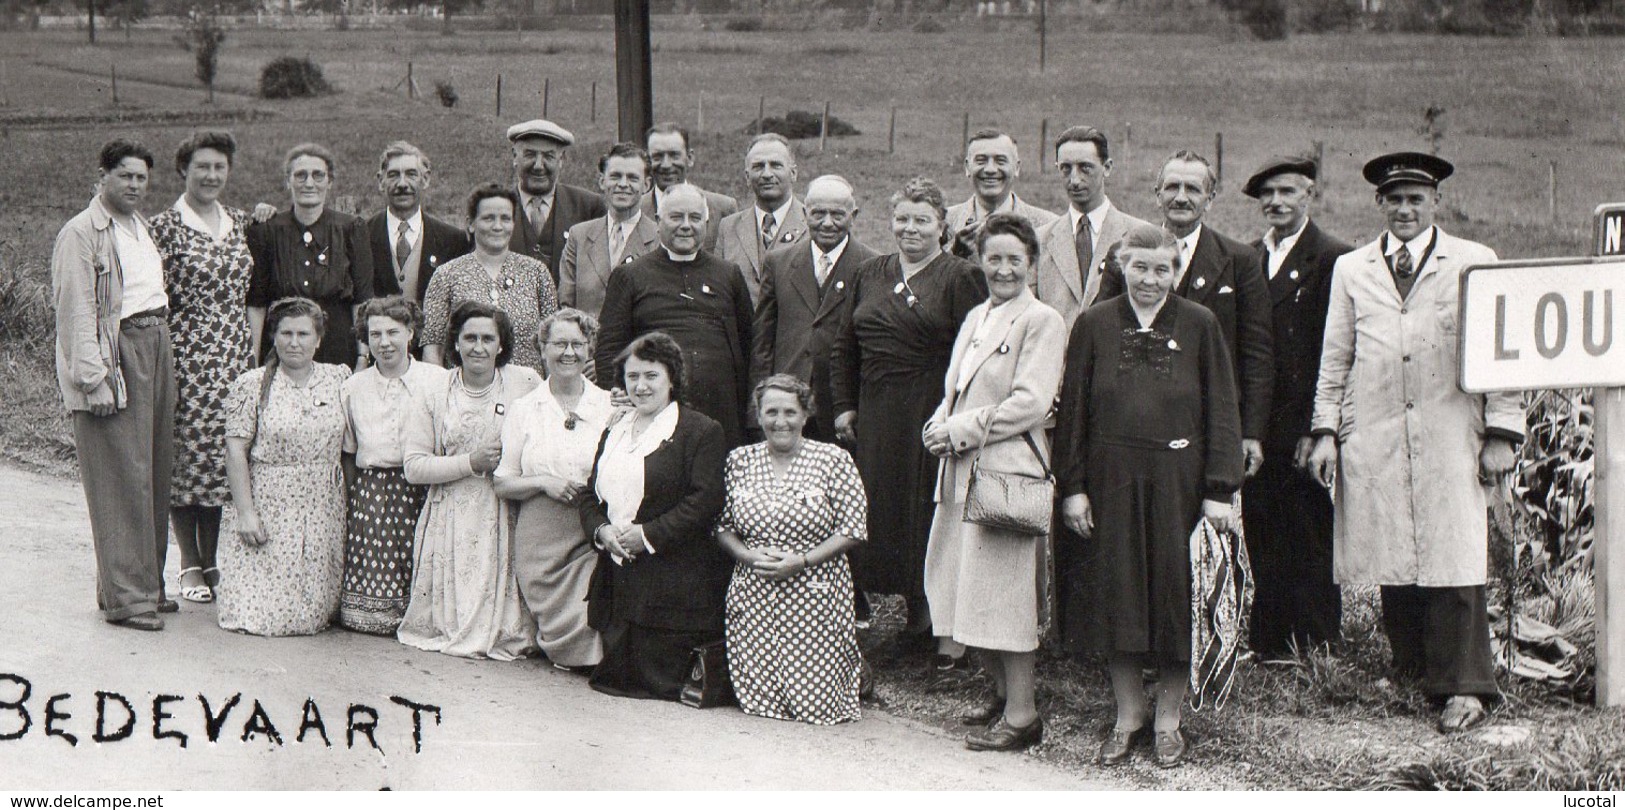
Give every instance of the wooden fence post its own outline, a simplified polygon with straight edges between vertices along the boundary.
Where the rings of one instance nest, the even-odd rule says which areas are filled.
[[[542,91],[541,115],[544,119],[548,117],[548,113],[550,102],[550,80],[544,76]]]
[[[823,106],[823,112],[821,122],[819,140],[819,153],[822,154],[825,150],[826,140],[828,135],[830,118],[831,102],[826,100]]]
[[[890,109],[888,133],[888,154],[895,153],[895,141],[897,113],[897,108],[894,104]]]
[[[1046,170],[1046,158],[1050,154],[1048,146],[1049,142],[1048,127],[1048,119],[1044,117],[1041,121],[1040,139],[1038,144],[1039,156],[1039,174],[1044,174]]]
[[[110,63],[111,92],[112,104],[119,104],[116,68],[116,64]]]
[[[1550,222],[1554,225],[1558,224],[1558,214],[1557,195],[1558,191],[1557,170],[1557,162],[1553,159],[1549,164],[1549,178],[1548,189]]]
[[[759,102],[758,113],[756,121],[756,134],[760,134],[764,131],[763,129],[765,118],[765,95],[759,97]]]
[[[1215,134],[1214,153],[1214,172],[1217,179],[1216,188],[1218,183],[1222,183],[1223,176],[1224,150],[1224,140],[1222,131]]]
[[[500,118],[502,114],[502,87],[503,81],[501,72],[496,74],[495,95],[495,115]]]
[[[1126,164],[1132,162],[1132,154],[1133,132],[1132,122],[1125,123],[1125,133],[1121,153],[1122,161]]]
[[[590,86],[590,122],[596,123],[596,81],[593,81]]]
[[[696,117],[695,132],[703,132],[705,128],[704,99],[703,90],[698,95]]]

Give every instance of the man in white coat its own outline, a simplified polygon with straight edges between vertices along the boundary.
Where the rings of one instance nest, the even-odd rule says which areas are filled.
[[[1429,154],[1398,153],[1375,158],[1364,167],[1364,176],[1377,187],[1376,200],[1388,227],[1378,239],[1339,258],[1335,264],[1311,430],[1317,438],[1308,462],[1313,473],[1329,488],[1335,480],[1334,574],[1339,585],[1381,585],[1383,623],[1399,675],[1418,678],[1426,695],[1444,704],[1438,727],[1444,732],[1461,731],[1483,721],[1483,698],[1497,696],[1486,611],[1487,538],[1486,487],[1512,471],[1526,424],[1519,394],[1467,394],[1458,389],[1459,282],[1465,267],[1498,259],[1489,247],[1448,235],[1432,223],[1439,201],[1437,185],[1454,171],[1450,163]]]

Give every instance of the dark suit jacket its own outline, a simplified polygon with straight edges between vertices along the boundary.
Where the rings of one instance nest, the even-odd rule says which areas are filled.
[[[1188,269],[1174,292],[1211,310],[1217,317],[1231,353],[1239,398],[1243,438],[1262,440],[1266,436],[1274,378],[1272,318],[1269,288],[1257,254],[1251,247],[1229,238],[1204,224]],[[1111,261],[1103,277],[1097,304],[1125,292],[1121,269]]]
[[[616,566],[607,551],[601,551],[589,596],[589,624],[602,632],[615,619],[642,626],[692,632],[722,632],[724,594],[731,567],[712,531],[725,502],[725,466],[727,443],[720,425],[694,408],[680,407],[678,424],[671,438],[645,458],[645,494],[635,519],[655,552],[640,554],[632,560]],[[590,481],[577,503],[582,525],[589,538],[608,522],[607,507],[596,495],[598,468],[609,430],[600,439]]]
[[[879,255],[851,237],[821,290],[817,284],[810,243],[803,240],[772,250],[764,260],[760,301],[756,308],[751,376],[752,391],[757,383],[774,373],[788,373],[810,383],[814,392],[816,413],[807,435],[822,441],[834,441],[829,371],[831,349],[848,313],[847,294],[857,267]]]
[[[438,266],[468,253],[473,249],[468,232],[423,213],[423,232],[418,251],[419,271],[415,290],[410,291],[409,297],[421,304],[433,272]],[[395,274],[392,244],[394,240],[387,227],[387,212],[381,211],[367,221],[366,225],[374,259],[374,294],[379,297],[403,294]]]
[[[554,202],[544,226],[539,229],[533,228],[523,211],[516,212],[513,232],[510,241],[510,249],[543,262],[548,268],[557,289],[563,249],[568,229],[579,222],[605,216],[607,209],[599,194],[580,187],[572,186],[560,182],[556,184]]]
[[[1262,274],[1267,279],[1272,305],[1274,363],[1275,373],[1271,413],[1264,440],[1266,453],[1290,458],[1299,438],[1309,436],[1334,264],[1338,258],[1354,248],[1324,232],[1310,219],[1273,280],[1268,278],[1268,253],[1261,238],[1252,244],[1258,255]]]

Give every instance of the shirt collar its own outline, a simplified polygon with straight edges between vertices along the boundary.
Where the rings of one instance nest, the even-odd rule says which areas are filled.
[[[525,192],[521,189],[518,192],[521,199],[521,208],[528,211],[530,200],[537,199],[544,201],[551,207],[555,198],[557,189],[556,183],[551,191],[542,195],[532,195]]]
[[[984,209],[982,200],[979,196],[973,195],[970,200],[973,211],[979,220],[985,220],[990,216],[1001,211],[1016,212],[1017,198],[1013,190],[1006,199],[992,210]]]
[[[663,244],[662,248],[671,261],[679,263],[688,263],[696,260],[698,253],[686,254],[679,254],[674,252]]]
[[[1068,206],[1068,211],[1073,233],[1077,233],[1079,222],[1084,216],[1088,217],[1092,231],[1096,235],[1100,234],[1104,226],[1104,221],[1112,206],[1109,198],[1104,198],[1100,204],[1088,212],[1081,212],[1074,206]]]
[[[1175,237],[1176,240],[1184,245],[1184,252],[1193,253],[1203,231],[1203,225],[1199,222],[1193,230],[1188,234],[1182,237]]]
[[[1407,242],[1400,242],[1390,231],[1385,234],[1387,246],[1384,255],[1391,256],[1398,252],[1401,245],[1406,246],[1414,260],[1420,260],[1433,240],[1436,226],[1431,226]]]
[[[848,236],[827,253],[820,249],[816,243],[809,240],[811,247],[815,268],[818,261],[821,256],[828,256],[832,267],[838,263],[846,248],[850,241],[850,236]]]
[[[1272,227],[1262,236],[1262,241],[1271,253],[1290,251],[1301,236],[1308,224],[1310,218],[1306,217],[1295,232],[1277,241],[1276,236],[1276,230]]]
[[[210,227],[199,212],[191,206],[183,193],[174,206],[178,212],[184,225],[206,235],[211,236],[217,240],[224,240],[229,234],[234,225],[234,221],[224,206],[216,203],[217,209],[220,217],[219,230]]]
[[[635,229],[641,219],[642,213],[640,208],[634,208],[631,214],[624,222],[620,223],[627,228],[628,234]],[[613,215],[614,211],[609,211],[606,215],[606,228],[612,232],[617,223]]]
[[[793,196],[787,196],[786,202],[773,212],[775,233],[784,226],[787,217],[794,200]],[[752,209],[754,213],[758,232],[760,231],[763,218],[766,214],[759,206],[753,204]]]
[[[398,238],[400,225],[403,221],[399,218],[390,210],[386,208],[386,222],[389,236],[393,240]],[[414,237],[422,232],[422,211],[420,206],[409,219],[403,220],[407,223],[409,234]]]

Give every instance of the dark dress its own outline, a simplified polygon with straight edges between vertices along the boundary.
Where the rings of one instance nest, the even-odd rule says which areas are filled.
[[[672,437],[644,458],[644,491],[635,519],[653,550],[619,565],[602,549],[588,594],[588,623],[600,633],[604,654],[588,682],[597,691],[624,697],[676,700],[688,673],[693,648],[724,638],[724,598],[731,565],[712,533],[725,503],[724,465],[727,451],[722,431],[715,421],[694,409],[681,407]],[[600,466],[613,425],[600,440],[590,480],[578,503],[582,528],[593,539],[599,528],[609,523],[609,507],[597,494]]]
[[[749,363],[752,334],[752,310],[746,285],[736,266],[702,250],[692,262],[674,262],[661,247],[617,269],[609,279],[600,316],[600,331],[596,358],[597,380],[606,390],[624,385],[615,375],[615,358],[634,338],[659,330],[673,337],[683,349],[687,379],[683,402],[721,424],[729,449],[746,443],[745,415],[749,394]]]
[[[879,257],[859,268],[852,286],[851,313],[831,352],[831,377],[834,414],[857,410],[855,461],[862,476],[869,504],[868,542],[851,551],[857,586],[861,591],[922,597],[926,550],[935,506],[933,497],[939,462],[924,449],[920,432],[940,401],[955,339],[966,314],[987,297],[983,273],[974,265],[944,252],[905,283],[898,254]]]
[[[281,211],[265,222],[248,226],[246,236],[254,266],[246,298],[247,307],[268,307],[278,299],[293,296],[307,297],[321,305],[327,317],[325,333],[314,359],[318,362],[354,366],[357,357],[352,307],[373,297],[371,249],[363,220],[325,207],[322,214],[308,227],[299,222],[290,211]],[[264,335],[261,344],[262,358],[272,345],[271,336]]]
[[[1161,667],[1190,661],[1191,534],[1200,519],[1203,498],[1228,502],[1243,480],[1239,413],[1230,361],[1217,319],[1202,306],[1171,295],[1149,329],[1141,329],[1127,297],[1119,296],[1085,311],[1076,323],[1068,344],[1057,434],[1056,459],[1060,497],[1086,492],[1092,508],[1094,531],[1074,565],[1060,571],[1064,640],[1074,653],[1142,654]]]

